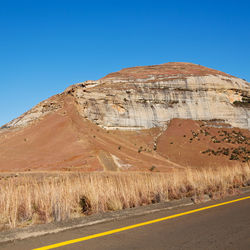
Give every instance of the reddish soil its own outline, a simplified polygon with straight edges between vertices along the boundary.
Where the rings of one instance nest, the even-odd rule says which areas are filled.
[[[167,63],[158,65],[146,66],[142,66],[127,68],[121,70],[117,72],[111,73],[101,79],[117,78],[120,79],[126,79],[135,78],[133,79],[142,78],[146,78],[152,75],[161,76],[159,75],[172,76],[178,75],[178,78],[180,78],[180,75],[189,76],[193,75],[194,76],[215,75],[232,76],[223,72],[192,63],[176,62],[169,62],[171,63]]]
[[[119,158],[122,164],[131,164],[130,170],[148,170],[153,165],[157,165],[159,170],[163,171],[179,165],[171,162],[153,151],[153,136],[157,133],[158,129],[154,129],[146,131],[131,132],[113,131],[108,131],[101,128],[80,116],[77,111],[74,104],[73,98],[69,96],[64,96],[64,107],[52,114],[46,116],[41,120],[30,126],[19,130],[11,130],[0,135],[0,171],[31,171],[54,170],[77,171],[102,171],[109,168],[102,160],[102,152],[106,152],[111,158],[111,154]]]
[[[200,167],[229,166],[237,164],[248,164],[250,153],[249,141],[250,135],[250,131],[236,128],[224,128],[225,124],[220,124],[217,122],[206,122],[189,120],[173,119],[170,123],[167,130],[158,139],[157,148],[157,152],[161,155],[183,166]],[[212,126],[222,126],[222,128],[217,128]]]

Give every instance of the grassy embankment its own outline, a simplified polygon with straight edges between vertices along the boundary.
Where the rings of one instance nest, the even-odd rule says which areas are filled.
[[[39,223],[44,223],[78,217],[89,214],[107,211],[117,210],[185,197],[194,196],[201,200],[204,194],[210,195],[212,198],[216,198],[237,192],[235,188],[238,188],[250,183],[250,166],[242,166],[238,166],[229,168],[194,170],[196,169],[178,170],[167,173],[84,173],[59,174],[51,177],[42,176],[36,177],[29,175],[12,178],[2,178],[0,181],[0,230]]]

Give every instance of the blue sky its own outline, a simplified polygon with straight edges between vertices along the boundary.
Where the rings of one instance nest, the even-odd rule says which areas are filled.
[[[41,101],[64,90],[69,85],[86,80],[94,80],[100,78],[108,73],[116,71],[122,68],[140,65],[151,65],[174,61],[192,62],[223,71],[250,81],[250,1],[226,1],[222,0],[186,1],[156,1],[137,0],[115,1],[105,1],[43,0],[23,1],[0,0],[0,126],[20,115]]]

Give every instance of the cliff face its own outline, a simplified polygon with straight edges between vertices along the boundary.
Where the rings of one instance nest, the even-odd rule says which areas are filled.
[[[79,113],[85,118],[106,129],[123,129],[127,130],[140,129],[148,129],[154,127],[162,127],[173,118],[179,118],[197,120],[218,120],[229,124],[234,127],[249,128],[249,96],[250,84],[243,80],[229,75],[219,71],[210,69],[202,66],[188,63],[166,63],[166,64],[151,66],[128,68],[115,73],[112,73],[101,79],[96,81],[88,81],[71,86],[66,89],[64,93],[49,99],[41,103],[22,116],[6,125],[6,127],[16,127],[23,126],[35,120],[39,119],[45,115],[61,108],[61,97],[67,95],[73,95]]]
[[[249,97],[249,83],[243,80],[218,71],[208,69],[198,65],[178,63],[171,63],[162,65],[143,67],[137,67],[123,70],[119,72],[111,74],[98,81],[88,82],[73,86],[66,91],[74,96],[79,108],[81,115],[89,119],[99,125],[107,129],[146,129],[154,127],[163,126],[167,122],[174,118],[180,118],[198,120],[208,120],[217,119],[222,120],[236,127],[245,128],[249,128],[249,109],[248,105]]]

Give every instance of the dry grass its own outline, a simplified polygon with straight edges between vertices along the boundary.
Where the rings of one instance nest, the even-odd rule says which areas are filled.
[[[13,228],[38,223],[44,223],[82,216],[88,214],[122,209],[189,196],[195,196],[201,199],[204,194],[222,196],[234,192],[235,189],[244,185],[250,180],[250,166],[244,166],[216,169],[206,169],[198,170],[190,169],[168,173],[88,173],[58,174],[58,176],[49,177],[44,176],[36,177],[30,175],[13,178],[2,178],[0,181],[0,229]]]

